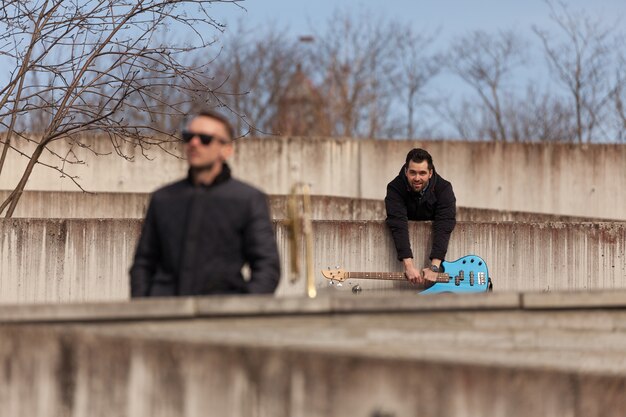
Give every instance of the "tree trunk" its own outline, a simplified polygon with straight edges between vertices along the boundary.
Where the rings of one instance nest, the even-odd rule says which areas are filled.
[[[45,144],[40,143],[35,150],[30,158],[29,162],[23,173],[22,177],[12,193],[11,194],[0,207],[0,214],[4,210],[7,204],[9,204],[5,218],[11,218],[13,214],[28,180],[40,156],[45,148]]]
[[[3,147],[2,154],[0,157],[0,175],[2,172],[8,150],[10,146],[10,135],[7,134],[5,142]],[[0,210],[1,214],[2,210]]]

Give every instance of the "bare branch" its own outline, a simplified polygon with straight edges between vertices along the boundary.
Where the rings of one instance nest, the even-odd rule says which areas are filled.
[[[31,120],[38,118],[40,129],[35,149],[14,192],[1,206],[0,213],[8,206],[6,215],[10,217],[33,169],[42,153],[48,152],[61,160],[60,171],[77,184],[77,179],[65,173],[65,165],[79,163],[72,153],[57,155],[46,145],[64,138],[74,140],[78,147],[80,134],[86,132],[102,132],[108,135],[113,151],[123,158],[131,158],[124,153],[122,144],[133,144],[141,147],[170,142],[174,129],[164,129],[137,123],[143,116],[180,117],[197,99],[199,92],[215,97],[215,93],[207,89],[207,64],[188,65],[190,53],[203,51],[208,55],[208,48],[224,27],[209,15],[209,7],[219,0],[140,0],[132,3],[125,0],[72,2],[46,0],[42,2],[3,1],[0,16],[0,45],[7,44],[2,50],[3,58],[15,66],[7,83],[0,86],[0,125],[7,129],[0,166],[1,170],[7,152],[18,148],[10,143],[11,137],[26,139]],[[159,140],[150,138],[149,132],[166,132],[168,136]],[[177,37],[165,36],[159,41],[160,34],[169,29],[176,31]],[[170,89],[178,94],[171,101],[167,95]],[[237,1],[221,1],[239,6]]]

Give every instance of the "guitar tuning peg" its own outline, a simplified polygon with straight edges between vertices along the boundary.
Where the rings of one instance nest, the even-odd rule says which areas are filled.
[[[331,270],[331,267],[329,266],[326,268],[329,270]]]
[[[336,286],[338,287],[342,287],[344,285],[340,282],[338,282]]]
[[[331,279],[328,284],[328,286],[333,286],[334,284],[334,280]]]
[[[336,264],[335,269],[339,269],[339,265],[337,265]]]

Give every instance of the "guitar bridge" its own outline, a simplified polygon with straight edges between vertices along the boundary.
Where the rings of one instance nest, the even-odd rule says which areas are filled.
[[[478,280],[480,285],[485,285],[486,283],[486,276],[484,272],[479,272],[478,275]]]

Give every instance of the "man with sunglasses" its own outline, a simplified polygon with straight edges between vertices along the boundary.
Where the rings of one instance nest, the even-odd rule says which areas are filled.
[[[152,195],[130,272],[132,297],[164,296],[185,296],[219,294],[273,293],[279,281],[280,271],[277,247],[270,219],[267,198],[261,191],[231,177],[231,171],[226,161],[233,153],[233,128],[227,119],[219,113],[205,111],[192,117],[181,135],[189,168],[187,178],[159,189]],[[243,279],[242,270],[244,264],[249,265],[250,275],[249,280]]]
[[[448,247],[450,236],[456,224],[456,199],[451,184],[440,176],[435,170],[431,155],[424,149],[414,148],[407,155],[406,160],[397,177],[388,184],[385,202],[387,215],[386,223],[391,232],[397,252],[398,259],[404,264],[406,278],[414,284],[424,285],[429,281],[435,281]],[[409,239],[408,220],[427,221],[433,221],[432,231],[433,231],[432,245],[429,257],[431,262],[430,267],[421,270],[417,269],[413,262],[413,255]]]

